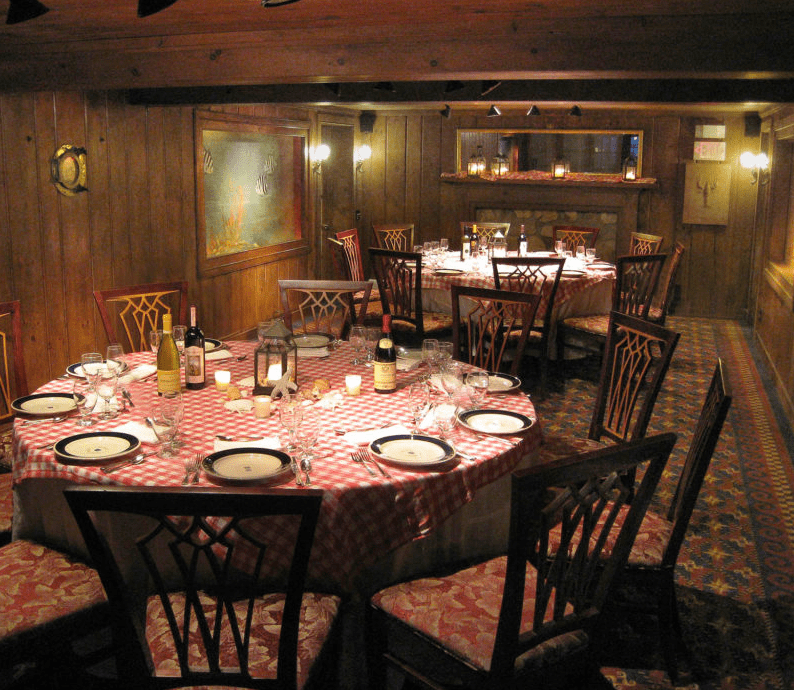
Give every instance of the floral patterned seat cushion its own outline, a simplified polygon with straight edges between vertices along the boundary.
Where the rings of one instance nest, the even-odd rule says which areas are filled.
[[[606,445],[601,442],[586,438],[569,437],[561,435],[544,433],[542,443],[537,452],[537,461],[532,464],[544,465],[569,456],[575,455],[580,453],[603,449]]]
[[[298,645],[298,688],[304,687],[314,661],[318,656],[328,636],[339,609],[340,599],[336,596],[312,593],[303,593]],[[255,605],[251,632],[249,670],[253,677],[275,678],[277,666],[278,635],[283,612],[284,594],[275,593],[262,596]],[[148,599],[146,634],[157,676],[176,677],[181,675],[174,645],[167,619],[159,597],[153,596]],[[238,663],[230,626],[225,625],[222,634],[222,652],[221,665],[227,668],[238,667]],[[196,634],[189,649],[189,662],[192,667],[206,665],[202,644],[195,617],[191,616],[191,633]],[[200,593],[201,602],[209,621],[214,621],[214,610],[215,600],[204,593]],[[184,593],[174,593],[171,600],[177,620],[181,620],[184,610]],[[236,603],[235,608],[241,628],[244,624],[247,604],[246,600]]]
[[[16,540],[0,549],[0,639],[18,635],[68,616],[86,612],[105,605],[107,601],[99,576],[94,569],[64,554],[27,540]]]
[[[376,593],[371,600],[372,604],[394,618],[436,640],[457,657],[487,672],[490,667],[501,604],[507,558],[502,556],[443,577],[429,577],[395,585]],[[540,668],[561,658],[569,653],[586,647],[588,643],[587,635],[582,631],[575,631],[552,639],[521,657],[521,668]],[[535,574],[534,568],[528,568],[521,632],[531,631],[534,608]],[[546,621],[551,621],[553,597],[546,610]]]
[[[0,472],[10,472],[12,468],[12,454],[13,432],[13,427],[9,426],[9,428],[5,429],[0,428]]]
[[[423,312],[423,325],[425,334],[435,332],[451,330],[452,326],[452,315],[438,312]],[[400,320],[396,316],[392,321],[392,330],[397,331],[406,332],[415,331],[415,326],[409,322]]]
[[[574,317],[568,318],[563,321],[565,328],[570,328],[598,335],[606,338],[608,333],[609,319],[609,314],[594,315]]]
[[[12,475],[10,472],[0,473],[0,534],[5,533],[10,533],[12,528],[13,508]]]

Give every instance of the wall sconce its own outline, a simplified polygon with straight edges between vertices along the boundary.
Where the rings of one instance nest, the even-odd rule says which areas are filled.
[[[485,159],[482,148],[482,145],[478,145],[476,152],[472,154],[468,162],[467,171],[468,176],[475,177],[482,175],[485,170]]]
[[[315,148],[312,154],[313,168],[313,172],[320,173],[322,168],[322,163],[328,159],[330,155],[330,147],[325,144],[321,144]]]
[[[638,173],[638,169],[637,160],[633,156],[629,156],[623,161],[622,175],[623,181],[636,181]]]
[[[354,157],[356,168],[356,172],[361,172],[365,161],[370,159],[372,154],[371,146],[365,144],[358,147],[355,152]]]
[[[741,166],[750,170],[752,177],[751,184],[765,185],[770,181],[769,160],[767,154],[762,152],[757,154],[748,151],[741,154],[740,159]]]
[[[557,159],[552,163],[552,167],[551,171],[553,179],[564,179],[568,173],[570,169],[570,165],[568,161],[564,159]]]

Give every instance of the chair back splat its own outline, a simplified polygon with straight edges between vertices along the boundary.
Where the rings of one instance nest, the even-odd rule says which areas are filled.
[[[453,572],[402,583],[377,592],[371,599],[369,635],[375,687],[381,687],[388,667],[419,681],[420,687],[495,690],[537,687],[592,687],[600,676],[594,650],[597,641],[596,628],[616,575],[623,567],[677,436],[670,433],[567,457],[515,472],[512,479],[510,529],[507,555]],[[643,480],[633,499],[619,476],[644,465]],[[549,535],[556,526],[562,536],[554,544]]]
[[[247,489],[120,487],[73,486],[64,492],[108,595],[115,617],[114,628],[127,653],[118,659],[121,673],[138,687],[168,687],[192,685],[230,685],[266,689],[297,688],[316,681],[320,660],[326,656],[339,603],[338,597],[305,592],[306,574],[323,492],[319,490]],[[151,589],[135,574],[145,572]]]
[[[342,243],[343,249],[347,264],[347,280],[360,281],[366,280],[363,265],[358,232],[357,228],[353,228],[346,230],[337,232],[335,236],[337,241]]]
[[[634,255],[641,255],[658,253],[660,251],[664,238],[661,236],[636,232],[632,232],[630,238],[630,247],[629,254]]]
[[[26,374],[22,344],[21,306],[18,300],[0,303],[0,424],[6,422],[12,418],[14,413],[10,406],[14,399],[24,396],[29,394]]]
[[[647,319],[663,326],[671,307],[676,278],[684,250],[684,245],[677,241],[662,269],[657,289],[652,297],[650,310]]]
[[[162,314],[169,313],[173,314],[174,323],[187,325],[188,305],[188,283],[184,281],[179,282],[147,284],[94,291],[94,295],[109,342],[120,342],[126,351],[149,351],[149,331],[162,328]],[[117,329],[117,323],[121,328]]]
[[[578,246],[584,246],[587,248],[594,248],[601,228],[578,226],[558,225],[552,227],[552,234],[553,242],[561,241],[565,243],[565,250],[570,251],[575,255]]]
[[[414,245],[414,224],[372,224],[376,247],[395,251],[412,252]]]
[[[666,258],[665,254],[647,254],[643,255],[630,255],[617,258],[617,275],[612,310],[646,319],[650,311],[652,298],[656,291],[658,284],[662,266]]]

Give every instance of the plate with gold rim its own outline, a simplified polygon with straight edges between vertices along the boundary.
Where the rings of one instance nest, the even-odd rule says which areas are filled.
[[[473,431],[487,434],[502,435],[520,434],[528,430],[534,424],[534,420],[520,413],[507,410],[491,409],[476,409],[459,413],[458,420],[463,426]]]
[[[445,464],[454,458],[456,453],[453,447],[442,439],[430,436],[411,434],[395,434],[376,439],[370,443],[369,450],[371,454],[386,462],[403,468],[423,470]]]
[[[74,411],[77,407],[72,393],[63,393],[51,392],[34,394],[18,398],[11,403],[12,410],[18,413],[26,415],[43,417],[54,416]]]
[[[506,374],[489,372],[489,378],[488,393],[496,394],[501,393],[511,392],[519,388],[521,384],[521,380],[517,377]]]
[[[66,369],[67,374],[75,378],[84,378],[83,370],[81,362],[77,362],[68,366]],[[117,366],[120,374],[129,368],[126,362],[121,362],[119,367],[116,362],[112,362],[112,365]],[[107,365],[107,360],[103,360],[102,365],[103,366]]]
[[[205,457],[202,463],[202,467],[209,479],[219,482],[244,485],[249,484],[256,484],[275,483],[291,476],[289,455],[279,450],[253,447],[249,448],[239,447],[215,452]]]
[[[86,432],[66,437],[55,443],[53,449],[57,457],[64,460],[74,462],[81,462],[104,461],[122,457],[139,449],[141,444],[140,440],[134,435],[120,432],[106,431],[102,432]]]

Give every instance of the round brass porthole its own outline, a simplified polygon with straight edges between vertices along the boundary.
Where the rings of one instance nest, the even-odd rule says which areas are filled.
[[[69,144],[63,144],[56,152],[51,161],[51,175],[52,181],[58,191],[64,195],[71,196],[81,192],[88,191],[85,185],[87,176],[86,157],[86,150]]]

